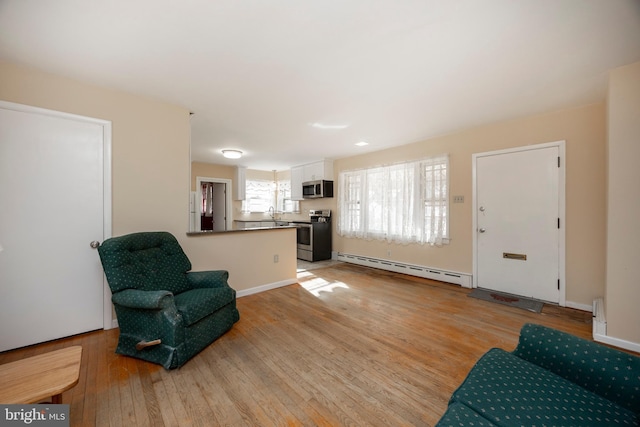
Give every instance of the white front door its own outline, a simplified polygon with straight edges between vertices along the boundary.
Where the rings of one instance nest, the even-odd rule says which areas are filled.
[[[564,148],[564,143],[552,143],[512,150],[478,154],[474,155],[475,185],[474,212],[475,220],[475,286],[556,303],[564,301],[560,289],[563,278],[561,257],[563,241],[561,237],[561,180],[563,189],[563,172],[561,154]]]
[[[16,348],[102,328],[104,324],[104,302],[103,272],[97,251],[90,246],[91,241],[101,241],[105,238],[104,197],[104,146],[108,123],[39,109],[19,108],[14,104],[2,103],[0,107],[0,244],[3,249],[0,253],[0,351]]]

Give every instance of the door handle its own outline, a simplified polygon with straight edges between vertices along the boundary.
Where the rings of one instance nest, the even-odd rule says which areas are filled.
[[[485,228],[481,228],[478,230],[480,233],[483,233],[487,230]]]
[[[90,246],[91,248],[96,249],[100,246],[100,243],[101,242],[93,240],[95,241],[90,242]]]

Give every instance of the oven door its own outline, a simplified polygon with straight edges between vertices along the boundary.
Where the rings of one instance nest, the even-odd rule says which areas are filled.
[[[296,231],[297,231],[297,258],[309,261],[313,261],[313,224],[304,224],[298,223]]]
[[[297,228],[297,248],[311,251],[313,242],[312,224],[301,224],[296,224]]]

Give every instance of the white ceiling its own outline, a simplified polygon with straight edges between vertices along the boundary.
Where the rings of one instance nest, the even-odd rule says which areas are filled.
[[[326,158],[333,159],[418,141],[481,124],[602,101],[606,95],[607,71],[640,60],[640,1],[634,0],[241,0],[0,0],[0,59],[32,66],[57,74],[182,105],[192,111],[192,159],[218,164],[240,164],[253,169],[278,170]],[[222,148],[236,148],[246,153],[242,159],[231,161],[221,157]],[[343,129],[319,129],[312,124],[349,125]],[[363,139],[370,144],[363,148],[353,145]]]

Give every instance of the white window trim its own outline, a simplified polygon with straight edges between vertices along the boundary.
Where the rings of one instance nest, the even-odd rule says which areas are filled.
[[[351,170],[342,171],[339,175],[338,188],[338,199],[339,215],[337,223],[337,231],[339,235],[348,237],[380,240],[405,244],[427,244],[439,246],[450,243],[451,220],[450,201],[451,194],[450,185],[450,163],[448,153],[436,156],[432,156],[421,159]],[[361,183],[355,191],[366,189],[368,176],[367,172],[375,173],[379,169],[382,174],[389,174],[394,172],[394,167],[406,165],[406,170],[400,171],[401,174],[405,174],[413,180],[412,188],[406,193],[410,202],[416,206],[405,213],[410,216],[418,214],[418,219],[414,220],[412,225],[414,229],[409,236],[401,234],[390,237],[384,234],[384,227],[377,232],[367,229],[367,212],[361,212],[357,216],[348,218],[343,216],[352,209],[345,209],[347,203],[353,207],[353,201],[346,200],[347,183],[345,180],[348,175],[352,176],[361,172]],[[434,241],[432,236],[424,236],[424,225],[419,223],[422,220],[426,220],[426,207],[427,203],[425,199],[426,185],[427,181],[422,174],[416,182],[416,173],[423,174],[427,165],[443,161],[446,166],[446,176],[444,185],[440,187],[446,190],[446,197],[442,205],[447,213],[444,217],[446,230],[444,236],[436,236]],[[357,222],[357,227],[344,231],[343,227],[352,225],[353,221]],[[374,198],[372,203],[383,201],[383,211],[386,197],[382,195],[382,199]],[[415,174],[411,173],[411,168],[415,168]],[[390,225],[396,229],[398,224]],[[369,206],[365,209],[369,210],[373,207]]]

